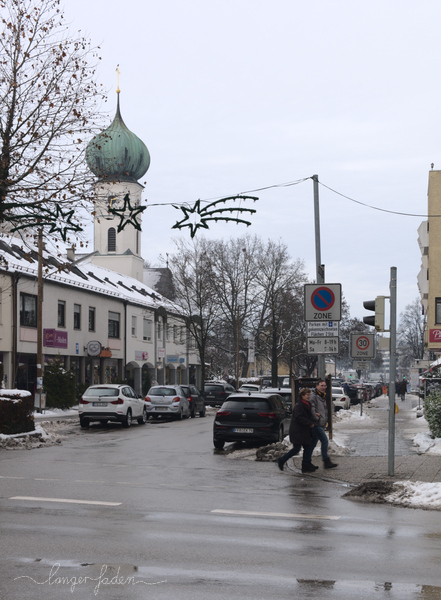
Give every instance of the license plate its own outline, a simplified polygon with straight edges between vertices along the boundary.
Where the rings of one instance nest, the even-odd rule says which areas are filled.
[[[107,407],[107,402],[92,402],[93,406],[102,407]]]
[[[166,411],[169,409],[166,407],[156,407],[155,410],[160,411]]]
[[[249,428],[233,428],[233,432],[238,433],[253,433],[253,429]]]

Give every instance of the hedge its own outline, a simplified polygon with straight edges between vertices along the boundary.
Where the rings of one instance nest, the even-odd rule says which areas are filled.
[[[11,435],[19,433],[26,433],[35,429],[33,417],[34,405],[33,398],[30,392],[21,390],[0,390],[0,434]]]

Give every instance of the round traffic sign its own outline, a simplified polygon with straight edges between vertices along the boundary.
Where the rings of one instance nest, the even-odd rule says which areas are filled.
[[[311,303],[313,307],[317,310],[322,311],[329,311],[333,307],[335,300],[335,295],[331,288],[325,287],[316,288],[313,292],[311,296]]]
[[[366,350],[369,348],[370,342],[368,337],[364,336],[361,336],[356,339],[356,345],[359,350]]]

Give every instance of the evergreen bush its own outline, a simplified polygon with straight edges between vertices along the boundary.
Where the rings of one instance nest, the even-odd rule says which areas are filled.
[[[67,409],[72,407],[76,402],[77,391],[76,386],[76,377],[74,373],[65,369],[61,358],[56,358],[50,364],[45,367],[44,374],[44,389],[46,392],[46,408],[53,408]]]
[[[33,402],[33,398],[30,392],[21,390],[13,390],[5,391],[3,390],[0,397],[0,433],[10,435],[28,432],[35,429],[33,418],[33,413],[34,407]]]
[[[441,390],[438,389],[431,392],[427,397],[424,406],[424,414],[429,426],[430,431],[433,437],[437,438],[441,438]]]

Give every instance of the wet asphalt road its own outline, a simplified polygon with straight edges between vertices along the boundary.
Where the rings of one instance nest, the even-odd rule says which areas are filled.
[[[128,599],[234,599],[249,600],[281,598],[357,600],[361,599],[438,600],[441,596],[441,528],[439,512],[355,503],[341,497],[348,487],[287,472],[280,473],[274,464],[235,459],[213,449],[211,435],[212,416],[179,422],[150,422],[144,426],[133,425],[128,431],[118,426],[97,426],[85,431],[76,426],[60,445],[34,450],[0,451],[1,498],[0,597],[4,600],[85,598]]]

